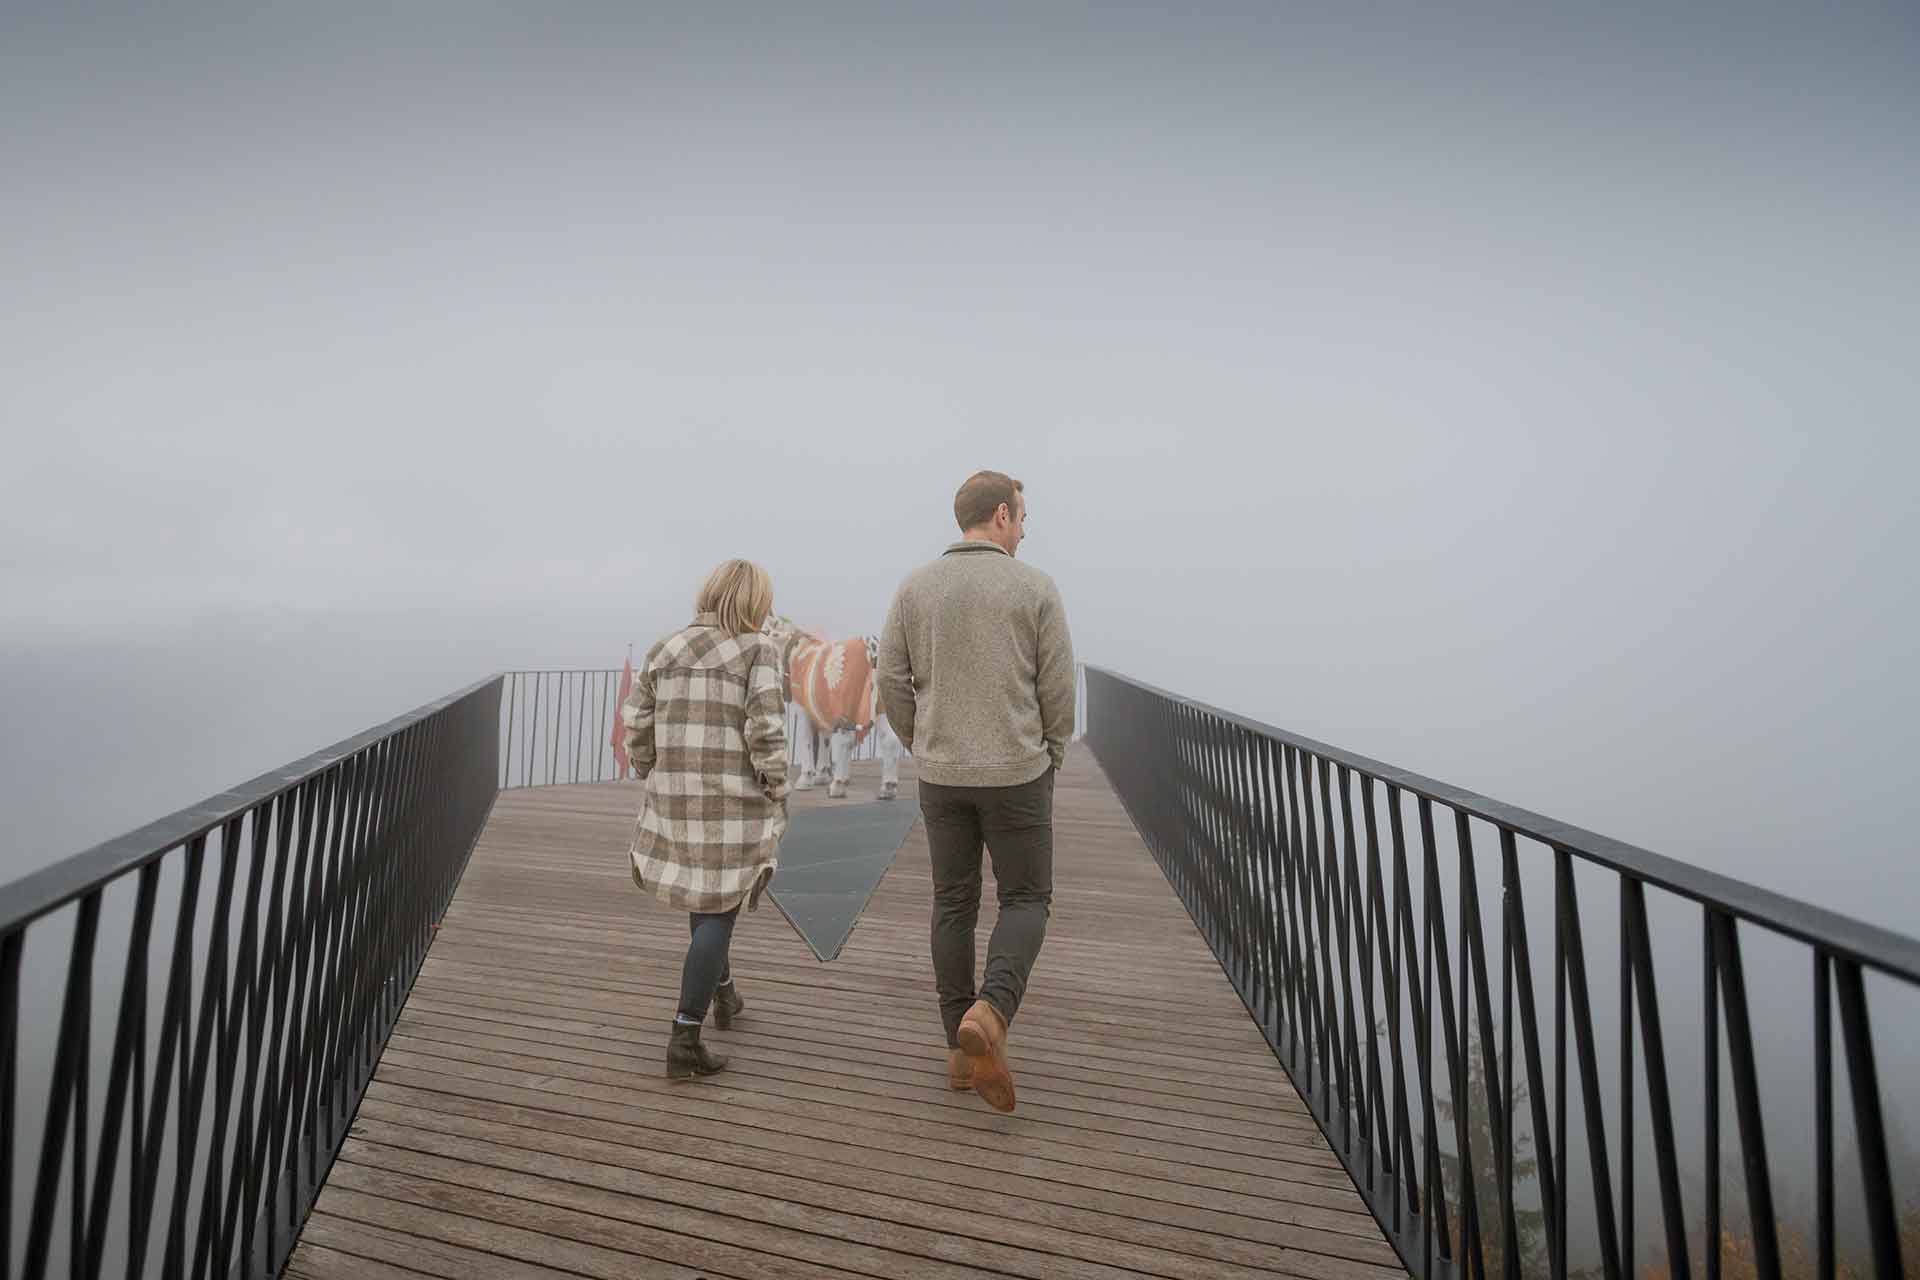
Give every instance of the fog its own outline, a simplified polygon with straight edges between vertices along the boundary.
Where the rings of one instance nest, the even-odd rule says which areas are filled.
[[[425,5],[123,17],[9,6],[0,17],[0,555],[1,871],[18,874],[506,667],[611,666],[684,620],[705,570],[734,554],[768,566],[781,611],[835,634],[877,630],[897,580],[953,538],[952,492],[980,466],[1019,476],[1030,500],[1025,557],[1059,581],[1082,659],[1908,933],[1914,933],[1920,526],[1920,252],[1920,24],[1910,7],[1766,13],[1753,6],[1616,6],[1603,13],[1277,6],[727,7]]]

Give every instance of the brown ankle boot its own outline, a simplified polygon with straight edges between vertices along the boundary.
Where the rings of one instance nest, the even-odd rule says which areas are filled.
[[[1004,1053],[1007,1025],[997,1010],[985,1000],[978,1000],[963,1017],[955,1037],[971,1063],[973,1088],[989,1105],[1002,1112],[1013,1112],[1016,1104],[1014,1083]]]
[[[713,1019],[717,1029],[728,1030],[744,1009],[744,999],[738,995],[736,984],[730,982],[717,988],[712,1009]]]
[[[973,1087],[973,1069],[971,1060],[963,1050],[956,1048],[949,1050],[948,1061],[948,1080],[950,1088],[955,1091],[970,1091]]]
[[[669,1079],[683,1079],[714,1074],[726,1067],[728,1059],[705,1048],[700,1039],[701,1026],[676,1021],[673,1025],[666,1058],[666,1069]]]

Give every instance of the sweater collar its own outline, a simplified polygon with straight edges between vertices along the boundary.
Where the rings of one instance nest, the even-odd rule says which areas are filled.
[[[1005,549],[992,542],[973,540],[963,540],[950,545],[942,555],[973,554],[988,552],[1011,558]]]

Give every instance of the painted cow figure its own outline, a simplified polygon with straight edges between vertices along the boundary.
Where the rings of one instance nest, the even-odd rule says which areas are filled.
[[[900,745],[878,704],[876,680],[878,637],[869,636],[830,640],[783,617],[774,617],[765,630],[781,645],[788,682],[788,733],[795,790],[810,790],[824,773],[829,778],[829,797],[842,799],[847,795],[853,748],[877,727],[883,768],[882,799],[893,799],[897,794]]]

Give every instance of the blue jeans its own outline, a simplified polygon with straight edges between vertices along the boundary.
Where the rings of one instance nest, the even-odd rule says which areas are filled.
[[[690,914],[691,940],[684,964],[678,1014],[695,1022],[704,1022],[717,988],[730,980],[729,961],[730,940],[739,912],[738,907],[728,912],[719,914]]]

